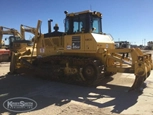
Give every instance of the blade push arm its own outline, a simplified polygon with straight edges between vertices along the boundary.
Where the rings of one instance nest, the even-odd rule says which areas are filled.
[[[37,27],[36,28],[25,25],[21,24],[20,29],[21,35],[25,40],[25,32],[27,32],[31,33],[35,35],[35,37],[38,37],[39,31],[41,26],[41,22],[42,21],[38,20]]]

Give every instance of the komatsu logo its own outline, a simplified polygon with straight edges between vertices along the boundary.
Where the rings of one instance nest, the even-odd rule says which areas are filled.
[[[36,101],[33,100],[29,98],[21,97],[14,97],[16,98],[11,98],[5,101],[4,100],[3,106],[4,108],[10,111],[17,112],[25,112],[30,111],[36,108],[37,106],[37,105]]]

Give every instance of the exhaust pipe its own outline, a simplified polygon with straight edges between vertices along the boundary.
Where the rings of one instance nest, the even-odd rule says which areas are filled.
[[[48,21],[48,33],[51,33],[51,22],[54,20],[50,19]]]

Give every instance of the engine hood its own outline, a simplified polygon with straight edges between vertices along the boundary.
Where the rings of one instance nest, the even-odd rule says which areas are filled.
[[[97,43],[114,43],[113,39],[110,35],[106,35],[100,34],[91,33],[91,34]]]

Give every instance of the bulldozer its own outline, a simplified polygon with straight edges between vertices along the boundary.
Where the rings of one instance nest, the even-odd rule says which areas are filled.
[[[1,43],[0,44],[0,54],[1,54],[0,58],[0,62],[8,61],[12,60],[11,59],[12,52],[16,52],[17,49],[24,50],[25,50],[25,48],[27,45],[27,43],[29,47],[31,42],[30,40],[25,40],[25,36],[23,30],[24,32],[24,27],[23,29],[21,24],[21,34],[15,29],[14,28],[10,28],[2,26],[0,26],[0,41],[2,41]],[[21,44],[22,46],[18,48],[13,46],[13,45],[15,42],[17,47],[19,45],[17,44],[23,43]],[[9,35],[9,37],[4,39],[6,40],[4,42],[4,40],[2,40],[3,36],[4,35]],[[6,41],[8,40],[8,45],[5,44],[5,42]]]
[[[17,50],[14,54],[12,58],[11,65],[12,69],[10,69],[11,73],[26,73],[49,79],[62,81],[70,83],[79,83],[87,85],[96,84],[101,80],[118,72],[125,73],[131,73],[135,75],[135,80],[129,91],[134,90],[140,89],[140,88],[143,83],[150,75],[152,68],[153,70],[152,55],[150,54],[145,54],[138,48],[128,48],[116,49],[112,36],[102,32],[102,15],[100,12],[87,10],[85,11],[69,13],[65,10],[65,16],[64,23],[65,31],[60,33],[58,24],[55,24],[53,33],[52,30],[51,23],[53,20],[48,20],[48,32],[42,35],[40,27],[42,22],[39,20],[36,28],[35,35],[33,41],[33,49],[36,48],[36,56],[33,56],[33,51],[29,54],[25,54],[26,50],[24,51]]]
[[[0,53],[1,51],[0,55],[1,53],[0,58],[0,62],[6,61],[10,61],[11,55],[11,51],[13,46],[12,46],[14,41],[16,41],[21,40],[21,36],[19,32],[15,29],[2,26],[0,26],[0,42],[1,40],[0,45]],[[6,37],[4,41],[3,39],[2,41],[3,35],[9,35],[8,42],[9,42],[7,46],[5,43],[6,39],[7,41]]]

